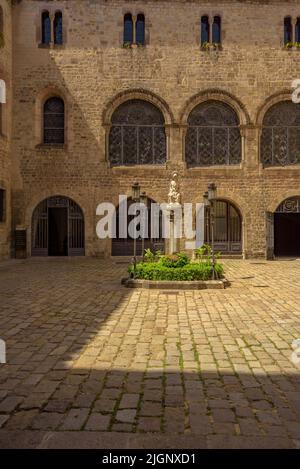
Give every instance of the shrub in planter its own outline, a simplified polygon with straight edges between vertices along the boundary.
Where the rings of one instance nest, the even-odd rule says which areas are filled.
[[[171,255],[161,256],[159,262],[161,266],[172,268],[177,268],[182,267],[189,264],[190,260],[187,254],[185,253],[176,253]]]
[[[129,274],[134,274],[135,279],[182,281],[205,280],[210,280],[212,277],[212,266],[205,263],[191,263],[186,264],[181,267],[168,267],[160,263],[140,263],[136,265],[136,268],[134,272],[134,266],[129,266]],[[220,279],[223,275],[223,268],[221,264],[216,264],[216,270]]]

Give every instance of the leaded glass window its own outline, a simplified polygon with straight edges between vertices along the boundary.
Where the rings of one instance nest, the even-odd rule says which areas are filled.
[[[42,14],[42,44],[50,44],[51,40],[51,22],[50,18],[49,13],[48,11],[44,11]]]
[[[216,101],[207,101],[197,106],[190,114],[188,120],[188,125],[185,144],[185,152],[187,165],[191,167],[217,165],[230,165],[239,164],[242,158],[241,139],[238,116],[230,106],[224,103]]]
[[[62,13],[59,11],[55,13],[54,24],[54,43],[59,45],[63,44],[63,39],[62,20]]]
[[[264,166],[283,166],[287,165],[300,164],[300,106],[290,101],[283,101],[273,106],[267,111],[263,121],[263,126],[261,140],[261,160]]]
[[[52,97],[47,100],[44,105],[44,144],[64,144],[64,103],[62,99],[58,97]]]
[[[109,136],[109,160],[112,166],[122,165],[149,164],[163,164],[166,160],[166,139],[163,115],[160,110],[151,103],[141,100],[129,100],[119,106],[112,116],[112,124]]]

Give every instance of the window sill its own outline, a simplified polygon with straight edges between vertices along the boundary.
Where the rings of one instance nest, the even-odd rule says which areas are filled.
[[[130,44],[131,43],[126,44],[128,43],[123,43],[122,46],[123,49],[131,50],[134,49],[144,49],[146,48],[146,44],[138,44],[134,43]]]
[[[38,43],[38,48],[45,49],[55,49],[60,50],[65,48],[65,44],[52,44],[54,43],[46,44],[40,43],[39,45]]]
[[[108,163],[109,169],[114,170],[127,170],[129,171],[133,169],[158,169],[165,169],[166,167],[166,162],[165,162],[161,164],[156,163],[154,164],[142,164],[122,165],[110,165],[109,161]]]
[[[292,170],[300,170],[300,163],[298,164],[294,164],[282,166],[281,165],[273,166],[267,166],[267,167],[262,165],[262,169],[266,171],[270,171],[285,170],[283,171]]]
[[[195,171],[199,170],[203,171],[219,170],[242,170],[244,166],[242,161],[241,163],[232,165],[217,165],[197,166],[193,166],[191,167],[187,166],[187,170]]]
[[[43,143],[35,146],[36,149],[46,150],[50,149],[57,150],[62,150],[66,151],[67,149],[67,145],[65,144],[47,144]]]

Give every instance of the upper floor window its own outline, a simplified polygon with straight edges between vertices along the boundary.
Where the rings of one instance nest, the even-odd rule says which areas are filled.
[[[59,97],[50,97],[44,104],[43,122],[44,126],[44,138],[43,140],[45,144],[64,144],[65,111],[64,106],[64,101]]]
[[[232,165],[240,163],[242,157],[241,136],[239,126],[239,119],[236,113],[230,106],[225,103],[217,101],[207,101],[196,106],[189,115],[188,120],[188,125],[185,144],[185,154],[188,167],[218,165]]]
[[[48,11],[44,11],[42,14],[42,44],[50,44],[51,40],[51,23],[50,16]]]
[[[300,43],[300,17],[298,17],[296,21],[295,30],[295,41],[296,43]]]
[[[210,38],[210,29],[209,20],[208,16],[202,16],[201,21],[201,45],[203,45],[209,42]]]
[[[292,42],[292,22],[291,17],[285,17],[284,20],[284,44],[287,44]]]
[[[218,44],[222,43],[221,42],[221,17],[219,16],[215,16],[213,21],[212,32],[212,42]]]
[[[145,18],[144,14],[140,13],[134,18],[130,12],[124,15],[123,46],[130,46],[133,44],[141,45],[145,45]]]
[[[57,11],[55,14],[54,21],[54,44],[59,44],[60,46],[63,42],[63,38],[62,19],[62,13],[61,11]]]
[[[208,15],[201,16],[201,46],[209,46],[209,44],[216,45],[221,44],[221,17],[217,15],[212,18],[212,25]]]
[[[112,124],[109,136],[109,160],[112,166],[121,165],[150,164],[163,164],[166,160],[166,138],[164,121],[164,117],[161,111],[154,105],[146,101],[137,99],[127,101],[119,106],[113,114],[111,120]]]
[[[261,162],[266,166],[283,166],[287,165],[300,164],[300,155],[299,151],[300,145],[300,106],[290,101],[283,101],[272,106],[266,113],[263,120],[263,125],[261,139],[260,154]]]
[[[48,45],[52,42],[57,45],[63,45],[63,17],[61,11],[56,11],[54,15],[50,15],[49,11],[43,11],[41,18],[41,26],[42,30],[41,39],[42,44]]]
[[[4,222],[5,220],[5,190],[0,188],[0,222]]]
[[[139,14],[137,15],[136,28],[136,43],[140,45],[144,45],[145,43],[145,17],[143,14]]]
[[[133,22],[132,15],[129,13],[124,16],[124,36],[123,41],[124,39],[124,44],[132,44],[133,42]]]

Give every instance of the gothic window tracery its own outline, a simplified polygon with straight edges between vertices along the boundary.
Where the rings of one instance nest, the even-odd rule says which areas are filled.
[[[112,116],[112,124],[109,135],[109,160],[112,166],[121,165],[150,164],[163,164],[166,160],[166,139],[163,114],[156,106],[146,101],[136,99],[127,101],[118,107]]]
[[[239,164],[242,158],[241,139],[238,116],[230,106],[224,103],[217,101],[207,101],[194,108],[190,114],[188,120],[188,125],[185,144],[185,152],[187,165],[191,167],[217,165],[230,165]]]
[[[267,111],[263,121],[263,125],[261,139],[261,161],[264,166],[280,166],[300,164],[300,106],[290,101],[284,101],[274,105]]]

